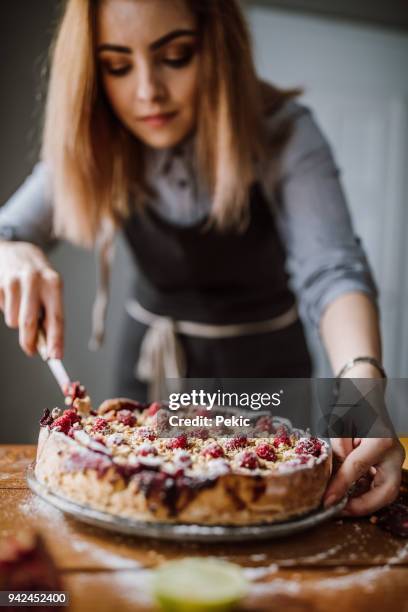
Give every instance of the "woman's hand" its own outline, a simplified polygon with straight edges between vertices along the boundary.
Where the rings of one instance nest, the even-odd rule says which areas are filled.
[[[42,251],[33,244],[24,242],[8,242],[2,241],[0,245],[0,308],[4,311],[6,326],[19,329],[19,342],[21,347],[27,355],[32,356],[36,351],[36,341],[40,316],[45,315],[42,323],[46,333],[48,353],[51,358],[62,358],[63,352],[63,318],[62,285],[61,277],[52,267]]]
[[[331,440],[334,454],[343,462],[330,483],[325,495],[325,505],[329,506],[340,500],[347,492],[353,484],[366,475],[372,479],[368,491],[357,497],[350,498],[343,512],[344,515],[356,516],[369,514],[394,501],[398,495],[401,478],[401,468],[405,458],[405,452],[403,447],[396,438],[370,438],[346,439],[336,438]]]

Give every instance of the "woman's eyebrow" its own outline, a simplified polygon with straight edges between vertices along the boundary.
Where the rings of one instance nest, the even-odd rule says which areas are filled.
[[[105,43],[98,46],[97,49],[98,52],[107,51],[111,51],[119,53],[127,54],[131,54],[132,52],[131,48],[124,46],[113,44]]]
[[[179,37],[186,36],[194,36],[197,34],[197,30],[183,29],[179,29],[170,32],[153,42],[149,46],[150,50],[154,51],[157,50],[171,41]],[[103,43],[97,47],[97,52],[109,51],[119,53],[128,54],[126,55],[132,54],[132,50],[130,47],[114,44],[107,43]]]
[[[179,29],[170,32],[150,44],[149,46],[151,50],[156,50],[160,48],[169,42],[179,37],[184,36],[194,36],[197,34],[197,30],[187,29]]]

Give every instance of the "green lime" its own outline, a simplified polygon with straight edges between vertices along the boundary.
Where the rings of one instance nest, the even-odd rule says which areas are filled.
[[[196,558],[192,557],[165,563],[155,571],[152,584],[153,594],[158,602],[166,612],[226,612],[230,610],[247,594],[248,584],[240,567],[231,563],[212,558]]]

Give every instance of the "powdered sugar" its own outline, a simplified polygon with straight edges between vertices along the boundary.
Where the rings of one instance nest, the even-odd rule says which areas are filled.
[[[407,543],[397,551],[395,555],[394,555],[387,561],[387,565],[390,566],[404,563],[405,565],[408,561],[408,543]]]
[[[387,574],[391,569],[387,566],[383,566],[360,571],[342,576],[330,577],[318,580],[319,588],[330,590],[349,590],[351,587],[356,586],[362,591],[369,592],[374,592],[376,587],[375,582],[381,577]]]
[[[297,564],[301,564],[305,563],[310,564],[315,564],[319,562],[324,561],[334,556],[344,548],[342,544],[337,545],[333,546],[322,551],[314,554],[303,557],[302,556],[297,558],[296,561]],[[284,561],[280,564],[283,566],[287,563]]]
[[[246,578],[251,581],[256,581],[266,577],[273,573],[277,572],[279,570],[279,566],[276,564],[272,564],[266,567],[243,568],[243,571]]]
[[[20,504],[21,512],[29,517],[30,523],[35,529],[39,529],[46,537],[49,532],[58,534],[58,541],[64,540],[64,549],[72,553],[76,553],[83,563],[90,566],[94,565],[113,569],[140,568],[140,564],[135,560],[111,550],[114,546],[114,542],[107,543],[94,537],[94,530],[88,526],[86,534],[78,532],[75,522],[66,518],[61,511],[42,500],[37,495]]]
[[[81,444],[91,450],[104,454],[111,455],[111,451],[100,443],[92,439],[92,437],[88,435],[85,431],[81,430],[76,430],[78,431],[74,431],[74,438]]]

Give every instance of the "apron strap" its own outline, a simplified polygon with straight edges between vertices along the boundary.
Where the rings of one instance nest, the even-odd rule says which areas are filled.
[[[112,220],[105,218],[102,223],[100,232],[98,237],[97,250],[98,276],[97,291],[92,310],[92,333],[89,342],[89,349],[93,351],[98,350],[101,346],[104,340],[105,333],[106,317],[108,304],[111,270],[115,252],[114,237],[115,239],[115,227]]]
[[[177,333],[184,335],[207,338],[224,338],[280,330],[297,321],[298,313],[296,304],[284,313],[268,320],[237,324],[216,325],[187,321],[176,321],[170,318],[149,312],[135,300],[131,299],[126,302],[126,311],[133,318],[148,327],[142,342],[138,361],[134,370],[135,376],[140,380],[148,384],[148,401],[154,401],[160,398],[162,393],[168,392],[169,379],[173,379],[171,386],[178,391],[177,380],[186,376],[187,369],[185,356],[180,342],[177,337]]]

